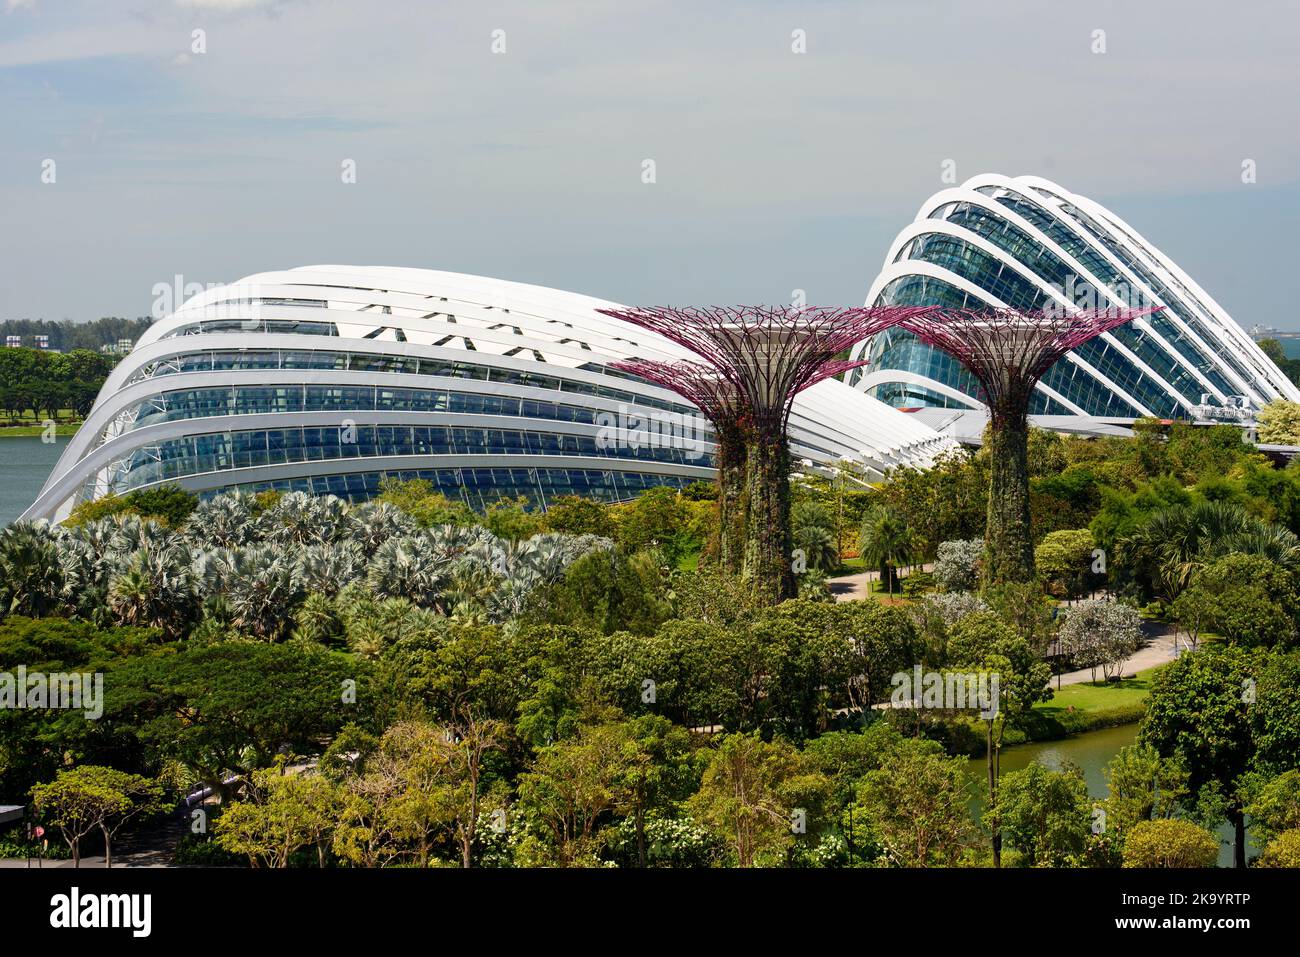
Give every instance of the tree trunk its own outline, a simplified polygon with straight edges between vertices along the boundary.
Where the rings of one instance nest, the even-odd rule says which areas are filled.
[[[1024,407],[992,409],[992,425],[988,434],[990,458],[990,484],[985,541],[986,554],[984,574],[986,584],[995,585],[1011,582],[1031,582],[1036,580],[1030,519],[1027,448],[1028,432],[1027,414]]]
[[[748,510],[744,575],[759,605],[774,605],[794,595],[794,580],[790,563],[790,516],[788,455],[784,432],[769,436],[752,432],[746,467],[747,477]]]
[[[717,460],[719,488],[719,568],[730,574],[741,573],[744,554],[745,511],[746,453],[743,438],[734,428],[726,428],[715,425],[715,434],[718,443]]]
[[[1233,850],[1234,868],[1244,869],[1246,865],[1246,856],[1245,847],[1246,833],[1243,812],[1237,811],[1230,816],[1234,831]]]
[[[644,869],[646,866],[646,846],[644,820],[645,816],[644,811],[639,805],[635,817],[636,834],[638,851],[638,859],[639,867]]]
[[[989,793],[989,810],[991,814],[991,843],[994,868],[1001,868],[1001,841],[1000,824],[997,811],[997,772],[995,762],[995,753],[992,721],[988,721],[986,732],[987,770]]]
[[[101,826],[101,830],[104,838],[105,848],[106,868],[112,868],[111,835],[107,829]]]

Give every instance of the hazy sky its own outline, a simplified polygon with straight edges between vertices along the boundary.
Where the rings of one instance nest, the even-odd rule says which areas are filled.
[[[432,267],[534,282],[629,302],[784,302],[797,287],[814,303],[861,303],[891,239],[941,183],[942,161],[955,160],[959,181],[980,172],[1039,173],[1114,209],[1183,266],[1241,322],[1300,328],[1291,293],[1300,218],[1300,71],[1294,46],[1300,15],[1296,2],[949,2],[917,0],[800,3],[709,0],[590,2],[279,0],[0,0],[0,318],[147,315],[156,282],[222,283],[262,270],[325,262]],[[1256,161],[1258,182],[1241,183],[1242,160]],[[656,183],[642,183],[643,160],[655,160]],[[356,183],[341,181],[344,161],[356,162]],[[794,30],[806,35],[806,54],[792,53]],[[1105,30],[1106,53],[1093,53],[1095,30]],[[207,52],[194,52],[193,30],[202,29]],[[56,182],[41,182],[52,159]]]

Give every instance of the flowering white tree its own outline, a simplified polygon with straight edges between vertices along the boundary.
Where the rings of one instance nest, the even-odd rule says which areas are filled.
[[[978,587],[980,568],[984,553],[984,543],[982,539],[944,541],[938,546],[934,568],[935,581],[942,590],[952,592],[971,591]]]
[[[1141,618],[1137,610],[1128,605],[1108,600],[1084,600],[1068,611],[1060,631],[1061,646],[1079,666],[1091,668],[1095,679],[1096,668],[1101,667],[1104,680],[1122,677],[1123,663],[1138,650],[1142,642]]]

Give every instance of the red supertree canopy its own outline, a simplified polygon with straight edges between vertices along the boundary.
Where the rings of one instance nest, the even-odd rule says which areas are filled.
[[[710,366],[686,360],[666,361],[632,359],[611,363],[612,368],[640,377],[677,393],[693,404],[708,418],[715,423],[742,418],[746,411],[734,386]],[[853,360],[833,360],[823,363],[806,383],[804,388],[869,363],[866,359]]]
[[[854,344],[907,318],[927,311],[934,307],[869,307],[720,306],[714,307],[633,307],[596,310],[602,314],[648,329],[694,352],[722,379],[727,381],[756,421],[770,425],[784,425],[794,395],[816,382],[853,366],[835,357]]]
[[[961,362],[979,382],[994,418],[1027,402],[1036,383],[1066,353],[1102,333],[1157,310],[1159,306],[1135,309],[1115,308],[1069,312],[1058,310],[1017,310],[1005,308],[940,308],[906,317],[899,324],[922,341],[945,351]]]
[[[732,384],[707,365],[689,361],[663,361],[633,359],[610,363],[612,368],[637,376],[675,392],[693,404],[708,418],[716,424],[723,421],[733,420],[743,414],[738,402],[738,396]]]

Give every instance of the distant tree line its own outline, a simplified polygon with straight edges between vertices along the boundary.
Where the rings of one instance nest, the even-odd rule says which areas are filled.
[[[9,420],[24,418],[29,412],[36,419],[58,419],[60,411],[68,410],[77,418],[88,413],[105,379],[119,358],[86,349],[77,349],[67,352],[56,352],[27,348],[0,348],[0,409]]]
[[[1287,356],[1283,344],[1277,339],[1267,338],[1258,341],[1258,345],[1266,354],[1292,382],[1300,384],[1300,359],[1295,359]]]
[[[21,336],[23,346],[35,346],[34,337],[38,335],[49,336],[48,349],[65,352],[82,349],[98,352],[102,346],[115,344],[121,339],[137,340],[153,322],[148,316],[132,319],[117,317],[104,317],[88,322],[77,322],[70,320],[21,319],[0,320],[0,337]]]

